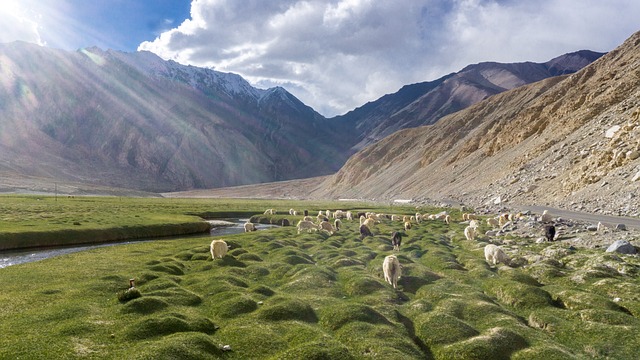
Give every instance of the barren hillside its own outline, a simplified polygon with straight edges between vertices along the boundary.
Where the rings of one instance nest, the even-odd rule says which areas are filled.
[[[399,198],[454,200],[474,204],[536,204],[625,215],[637,215],[640,164],[640,32],[633,35],[619,47],[573,75],[548,79],[494,96],[469,108],[446,117],[434,125],[400,131],[352,156],[341,170],[312,192],[313,197],[388,199]]]

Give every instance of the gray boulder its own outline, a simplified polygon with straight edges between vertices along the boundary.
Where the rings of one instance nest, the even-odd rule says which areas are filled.
[[[630,243],[628,241],[624,240],[616,240],[614,243],[609,246],[606,250],[606,252],[616,252],[624,254],[636,254],[637,252],[636,248]]]

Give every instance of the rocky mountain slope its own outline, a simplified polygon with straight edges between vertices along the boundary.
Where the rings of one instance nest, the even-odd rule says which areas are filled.
[[[346,150],[339,144],[346,144],[329,121],[280,87],[264,90],[255,89],[239,76],[165,61],[150,53],[129,54],[91,48],[72,53],[23,43],[0,44],[0,123],[2,140],[0,144],[0,172],[28,177],[94,184],[152,191],[228,186],[307,177],[335,172],[344,162]],[[318,158],[317,153],[327,154]]]
[[[433,124],[444,116],[463,109],[496,94],[527,84],[551,77],[575,72],[599,58],[604,54],[585,50],[563,55],[544,63],[525,62],[521,63],[504,63],[488,62],[470,65],[458,72],[447,75],[435,81],[419,83],[405,86],[396,93],[387,95],[337,118],[354,127],[358,138],[354,149],[360,149],[401,129]]]
[[[451,200],[481,205],[535,204],[625,215],[638,215],[638,198],[640,183],[640,75],[640,32],[635,34],[616,49],[574,74],[552,78],[504,92],[442,119],[433,125],[399,131],[355,154],[340,171],[323,182],[313,193],[314,197],[437,200]]]

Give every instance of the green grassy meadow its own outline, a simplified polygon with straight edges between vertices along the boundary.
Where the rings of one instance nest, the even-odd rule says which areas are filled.
[[[359,240],[358,222],[343,221],[344,228],[332,235],[323,232],[298,234],[294,226],[221,237],[231,246],[227,257],[211,260],[209,234],[101,248],[0,269],[0,359],[383,359],[637,359],[640,324],[640,283],[637,276],[640,263],[637,257],[607,254],[594,250],[569,250],[562,242],[537,244],[531,239],[508,239],[503,247],[512,256],[539,260],[517,268],[488,266],[482,253],[487,237],[470,243],[463,237],[464,224],[425,221],[406,231],[398,256],[404,270],[396,291],[382,279],[382,260],[391,253],[390,232],[402,230],[402,223],[387,220],[373,227],[374,236]],[[360,204],[188,199],[111,199],[94,199],[111,211],[123,202],[110,224],[120,226],[119,219],[136,215],[148,226],[164,219],[235,212],[254,215],[273,207],[284,213],[290,208],[316,210],[372,206]],[[45,221],[91,222],[83,215],[91,206],[76,211],[70,198],[66,215],[57,214]],[[131,277],[142,296],[121,302],[117,296],[128,288]],[[379,208],[380,213],[415,214],[414,207]],[[47,211],[32,211],[33,217],[45,215]],[[441,209],[420,209],[423,214]],[[455,219],[461,219],[457,211],[450,212]]]

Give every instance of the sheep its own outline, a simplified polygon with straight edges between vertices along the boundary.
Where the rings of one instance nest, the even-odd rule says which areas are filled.
[[[480,226],[480,224],[478,220],[470,220],[469,225],[471,227],[475,229],[478,229]]]
[[[391,218],[392,221],[401,221],[401,219],[399,215],[392,215]]]
[[[551,214],[548,213],[548,210],[544,210],[540,218],[540,222],[545,223],[551,222],[552,221],[552,217]]]
[[[403,220],[402,218],[403,223],[409,222],[411,221],[410,216],[405,215],[404,217],[403,215]]]
[[[346,217],[348,221],[349,220],[352,221],[353,219],[353,213],[351,211],[347,211],[346,213]]]
[[[389,255],[384,258],[383,264],[383,269],[384,277],[385,281],[392,285],[395,290],[397,287],[397,282],[401,275],[401,266],[398,259],[395,255]]]
[[[499,226],[499,222],[498,219],[494,218],[487,218],[487,225],[492,226],[490,227],[495,227]]]
[[[244,225],[244,230],[245,232],[249,232],[256,231],[257,230],[254,224],[250,222],[246,222]]]
[[[325,212],[327,218],[332,218],[334,216],[332,212],[330,210],[326,210],[326,214]]]
[[[342,223],[340,219],[335,219],[334,224],[335,230],[338,231],[339,231],[341,226],[342,226]]]
[[[364,212],[358,212],[357,215],[358,218],[365,217],[366,219],[366,213]]]
[[[305,209],[304,211],[304,215],[305,217],[309,216],[309,211]]]
[[[294,211],[295,211],[292,207],[289,211],[290,216],[291,215],[294,215]]]
[[[290,226],[290,224],[289,220],[285,218],[285,219],[282,220],[281,225],[281,226],[285,227],[286,226]]]
[[[548,225],[544,226],[544,232],[545,236],[548,241],[554,241],[554,240],[556,233],[556,229],[554,225]]]
[[[406,231],[408,230],[411,229],[411,224],[410,222],[405,222],[404,225],[405,232]]]
[[[313,220],[313,218],[312,217],[307,215],[307,216],[304,217],[303,220],[306,221],[312,222]]]
[[[213,261],[217,258],[221,259],[222,258],[227,254],[228,250],[228,246],[226,242],[223,240],[219,239],[217,240],[213,240],[210,245],[210,250],[212,258]]]
[[[401,244],[402,238],[402,237],[401,233],[396,231],[392,233],[391,244],[392,242],[393,248],[394,250],[399,251],[399,248]]]
[[[504,251],[499,247],[493,244],[487,244],[484,249],[485,258],[487,262],[494,266],[498,263],[502,263],[508,266],[511,261]]]
[[[317,225],[310,221],[300,220],[297,225],[297,230],[298,234],[300,234],[302,230],[309,231],[314,231],[318,230],[318,229]]]
[[[446,224],[450,224],[451,220],[451,216],[447,214],[444,219],[444,220]]]
[[[363,225],[364,223],[367,219],[364,215],[361,215],[359,218],[360,225]]]
[[[472,241],[475,239],[476,233],[476,228],[471,226],[467,226],[464,231],[464,234],[467,240]]]
[[[323,230],[328,232],[331,236],[335,231],[335,230],[332,224],[327,220],[320,223],[318,227],[320,229],[318,230]]]
[[[362,223],[362,225],[366,225],[368,228],[372,228],[375,224],[375,221],[373,219],[369,218]]]
[[[420,213],[416,213],[415,215],[415,219],[418,224],[420,223],[422,219],[422,215]]]
[[[274,209],[273,208],[265,210],[264,215],[276,215],[277,211]]]
[[[345,215],[343,211],[341,210],[336,210],[334,213],[334,218],[336,219],[340,219],[344,217],[345,217]]]
[[[499,215],[498,221],[498,225],[501,227],[505,225],[509,220],[509,214],[505,214],[507,213]]]
[[[362,241],[365,237],[369,236],[373,236],[372,232],[371,231],[365,224],[361,225],[359,229],[360,233],[360,238]]]

